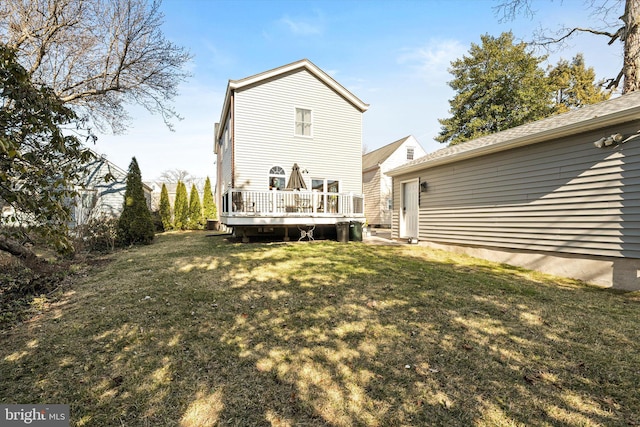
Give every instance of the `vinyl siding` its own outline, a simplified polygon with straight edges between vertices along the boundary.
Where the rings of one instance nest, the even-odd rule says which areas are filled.
[[[362,113],[356,108],[306,70],[299,70],[235,92],[235,187],[255,190],[268,190],[268,173],[273,166],[281,166],[289,177],[294,162],[308,172],[303,175],[309,189],[313,178],[324,178],[340,180],[340,191],[362,193],[361,156],[361,127]],[[313,110],[312,137],[295,136],[295,107]]]
[[[363,192],[366,196],[365,201],[365,215],[367,222],[371,225],[375,225],[382,224],[382,207],[383,209],[381,198],[381,177],[380,168],[375,169],[363,174]]]
[[[89,171],[84,182],[84,189],[78,189],[79,193],[94,194],[93,204],[89,202],[86,206],[82,204],[81,197],[78,197],[72,210],[72,221],[71,226],[75,226],[84,223],[91,217],[95,218],[103,216],[110,217],[118,217],[122,211],[124,202],[124,196],[126,188],[126,172],[110,163],[101,157],[84,166]],[[107,182],[104,181],[107,174],[110,174],[115,178]],[[150,203],[150,195],[145,193],[145,197],[149,196],[148,203]]]
[[[395,177],[394,182],[394,232],[399,229],[398,205],[401,180],[418,177],[428,183],[428,192],[420,193],[419,224],[419,239],[445,243],[606,256],[640,258],[640,140],[634,140],[615,148],[598,149],[593,146],[593,141],[616,132],[631,134],[637,132],[640,121],[631,124],[573,136],[461,161]]]
[[[381,167],[383,173],[400,166],[408,162],[407,157],[407,147],[414,147],[414,160],[427,154],[414,137],[411,136],[386,159],[382,162]]]
[[[388,209],[387,199],[392,193],[392,188],[393,182],[392,178],[384,173],[390,170],[407,163],[407,147],[414,147],[414,160],[426,154],[424,150],[413,136],[409,136],[406,140],[385,159],[381,163],[374,176],[369,176],[371,172],[365,173],[363,177],[363,184],[365,199],[365,213],[369,224],[391,226],[391,213]]]

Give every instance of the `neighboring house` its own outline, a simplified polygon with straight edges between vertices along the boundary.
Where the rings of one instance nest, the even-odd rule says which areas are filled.
[[[173,210],[177,188],[177,182],[150,181],[145,181],[145,183],[151,190],[151,204],[152,210],[156,211],[159,210],[162,187],[163,183],[166,187],[170,205],[172,210]],[[188,191],[190,191],[191,186],[186,183]]]
[[[215,196],[221,222],[231,228],[246,241],[250,235],[265,234],[283,234],[286,240],[292,231],[294,237],[304,236],[316,226],[316,233],[330,232],[339,222],[364,221],[364,207],[362,193],[361,155],[362,145],[362,115],[369,107],[314,64],[306,59],[239,80],[229,80],[220,119],[215,128],[214,151],[217,155],[217,175]],[[286,191],[294,170],[294,165],[298,165],[304,188]]]
[[[363,189],[365,200],[365,215],[369,226],[390,228],[392,216],[392,179],[386,172],[410,161],[426,155],[426,153],[415,138],[411,135],[363,155],[362,160],[362,169]]]
[[[599,285],[627,289],[640,289],[640,127],[640,91],[440,150],[388,172],[393,177],[394,201],[392,233],[395,238],[416,238],[431,245],[464,252],[489,259],[588,281]]]
[[[71,210],[72,219],[71,228],[87,223],[91,218],[108,217],[118,217],[122,211],[125,197],[127,172],[110,162],[103,156],[95,154],[96,158],[84,166],[87,173],[83,182],[78,184],[77,190],[79,194]],[[151,208],[151,188],[143,182],[143,188],[148,207]],[[106,176],[111,178],[106,180]]]

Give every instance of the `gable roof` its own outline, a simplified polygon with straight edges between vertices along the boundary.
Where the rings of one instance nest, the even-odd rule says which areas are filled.
[[[387,174],[393,176],[479,156],[533,144],[557,138],[593,130],[634,120],[640,119],[640,90],[612,99],[516,127],[445,148],[434,152],[387,172]]]
[[[411,136],[410,135],[396,141],[370,152],[363,155],[362,159],[362,163],[363,173],[378,166],[382,163],[398,149],[404,142],[408,140]]]
[[[306,58],[298,61],[257,74],[238,80],[229,80],[227,87],[217,134],[220,133],[224,127],[226,119],[230,106],[231,91],[244,88],[255,84],[259,84],[270,79],[298,70],[306,70],[329,87],[362,112],[366,112],[370,105],[365,103],[326,73]],[[216,139],[219,139],[220,135],[216,134]]]

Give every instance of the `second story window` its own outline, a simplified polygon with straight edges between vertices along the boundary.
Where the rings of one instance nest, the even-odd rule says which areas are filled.
[[[414,158],[414,148],[412,147],[407,147],[407,160],[413,160]]]
[[[312,111],[308,109],[296,108],[295,113],[295,136],[312,136]]]

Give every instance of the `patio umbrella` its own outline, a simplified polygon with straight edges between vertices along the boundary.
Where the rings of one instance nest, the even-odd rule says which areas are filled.
[[[286,188],[294,190],[306,189],[306,185],[303,178],[299,167],[297,163],[294,163],[291,175],[287,184]]]

